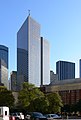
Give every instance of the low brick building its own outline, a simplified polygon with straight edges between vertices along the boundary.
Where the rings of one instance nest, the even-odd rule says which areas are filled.
[[[76,104],[81,98],[81,78],[77,78],[75,79],[71,79],[59,81],[57,81],[49,85],[43,86],[44,88],[44,92],[47,93],[53,92],[57,92],[61,95],[63,102],[65,105],[67,104],[71,105],[69,104]]]

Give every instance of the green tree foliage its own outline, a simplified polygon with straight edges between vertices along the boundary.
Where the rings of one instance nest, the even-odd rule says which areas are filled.
[[[62,106],[62,102],[61,98],[58,93],[51,93],[46,95],[42,92],[36,87],[35,86],[35,85],[27,83],[26,81],[23,85],[23,89],[19,92],[18,101],[18,106],[22,109],[28,111],[38,111],[44,113],[51,113],[60,112],[60,110]]]
[[[36,98],[35,100],[31,101],[29,108],[30,111],[37,111],[45,113],[49,112],[48,111],[49,102],[48,99],[44,96],[42,97]]]
[[[63,106],[61,98],[59,94],[57,93],[49,93],[51,94],[47,94],[47,98],[49,102],[48,110],[50,113],[54,113],[62,111],[61,110],[62,105]]]
[[[20,107],[25,108],[26,108],[30,105],[31,101],[35,100],[37,98],[44,96],[44,94],[36,87],[35,86],[35,85],[27,83],[29,82],[24,82],[23,87],[23,89],[19,92],[18,103]]]
[[[11,108],[13,107],[14,103],[14,98],[11,91],[6,89],[6,87],[2,86],[0,86],[0,106],[7,106]]]

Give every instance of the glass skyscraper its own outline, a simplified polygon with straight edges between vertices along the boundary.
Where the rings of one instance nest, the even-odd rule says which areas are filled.
[[[41,38],[41,85],[49,84],[50,82],[50,51],[49,42],[42,37]]]
[[[59,61],[57,62],[56,63],[56,74],[58,74],[58,80],[70,79],[74,79],[75,77],[75,63],[71,62],[63,61]]]
[[[5,45],[0,45],[0,83],[3,83],[5,87],[6,86],[8,89],[8,47],[4,46]]]
[[[29,15],[19,30],[17,34],[17,88],[19,85],[19,89],[22,89],[22,85],[20,85],[24,82],[28,82],[36,85],[37,86],[38,86],[49,83],[48,81],[50,81],[50,68],[49,61],[50,63],[49,58],[50,60],[49,55],[49,45],[48,41],[47,41],[40,37],[40,24],[35,21],[35,20],[30,17],[30,15]]]
[[[40,71],[41,65],[41,58],[40,60],[41,54],[40,56],[41,52],[41,47],[40,43],[41,45],[40,36],[40,24],[38,23],[29,16],[31,15],[29,15],[19,30],[17,34],[17,68],[18,76],[22,75],[24,77],[24,81],[27,82],[34,84],[37,86],[41,85],[40,84],[41,76],[41,69]],[[19,85],[20,82],[21,84],[23,80],[18,79],[17,81]]]

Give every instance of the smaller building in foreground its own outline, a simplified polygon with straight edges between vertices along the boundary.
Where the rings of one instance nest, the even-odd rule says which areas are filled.
[[[81,78],[77,78],[75,79],[71,79],[67,80],[57,81],[49,85],[45,86],[42,86],[45,88],[41,90],[44,90],[45,93],[57,92],[61,95],[64,105],[69,104],[67,105],[76,104],[81,98]]]

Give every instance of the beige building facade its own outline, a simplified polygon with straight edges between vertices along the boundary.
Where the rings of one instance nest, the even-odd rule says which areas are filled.
[[[61,96],[64,104],[76,104],[81,98],[81,78],[75,78],[77,79],[73,79],[58,81],[54,82],[54,85],[53,83],[47,86],[45,86],[45,93],[56,92],[58,92]]]

